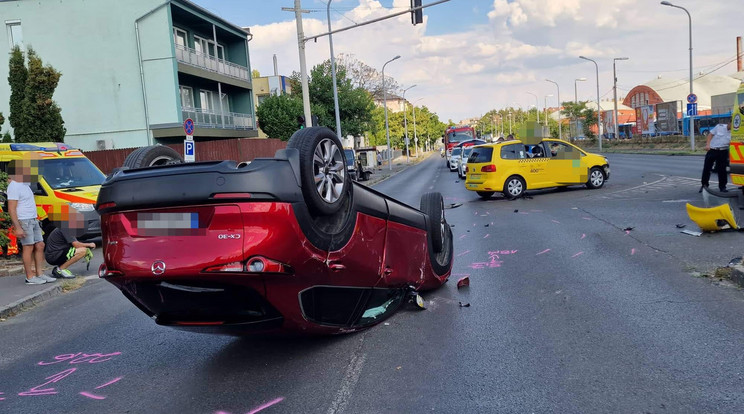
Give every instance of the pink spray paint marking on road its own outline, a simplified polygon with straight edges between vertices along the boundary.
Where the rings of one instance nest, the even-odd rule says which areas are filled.
[[[636,249],[634,248],[632,248],[631,251],[631,255],[634,255],[636,253]]]
[[[459,239],[460,240],[464,239],[467,235],[464,234],[460,236]]]
[[[580,252],[579,252],[572,256],[572,258],[575,258],[583,254],[584,252],[582,251]]]
[[[551,220],[553,223],[560,224],[560,222],[556,220]]]
[[[545,249],[545,250],[538,253],[535,255],[541,255],[551,251],[551,249]]]
[[[4,397],[0,397],[0,401],[2,401],[6,399]],[[0,392],[0,395],[4,395],[4,393]]]
[[[457,257],[459,257],[467,254],[471,252],[471,250],[467,250],[457,255]]]
[[[17,395],[22,396],[31,396],[50,395],[57,394],[57,391],[53,388],[46,388],[42,389],[41,387],[58,382],[68,376],[75,372],[78,368],[72,368],[65,370],[46,378],[48,381],[45,382],[32,388],[27,391],[22,392]]]
[[[117,378],[97,387],[95,387],[95,389],[99,389],[115,383],[122,379],[124,377],[119,377]]]
[[[490,235],[491,234],[487,234],[483,237],[484,239],[489,237]]]
[[[279,403],[283,401],[285,397],[280,397],[259,406],[248,412],[247,414],[255,414],[263,410]]]
[[[589,217],[582,217],[582,219],[590,221],[593,219]]]
[[[87,392],[80,392],[79,394],[92,399],[99,400],[103,400],[107,397],[95,395]]]
[[[583,235],[579,238],[582,240],[586,237],[586,234],[581,234]]]
[[[104,362],[110,360],[116,356],[121,355],[121,352],[115,352],[107,354],[96,353],[90,354],[80,352],[73,354],[66,354],[58,355],[53,358],[56,361],[48,362],[41,361],[36,364],[43,366],[55,364],[62,362],[69,362],[69,364],[92,363],[90,364]]]
[[[630,231],[629,230],[625,230],[625,234],[628,235],[630,234]]]

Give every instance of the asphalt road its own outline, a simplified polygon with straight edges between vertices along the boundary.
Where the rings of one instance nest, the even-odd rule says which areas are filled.
[[[421,193],[440,190],[448,203],[463,203],[445,212],[455,237],[455,262],[452,280],[440,289],[424,294],[427,310],[403,309],[383,324],[361,333],[323,338],[235,338],[194,334],[157,326],[107,283],[99,281],[0,323],[0,412],[17,413],[61,412],[68,413],[294,413],[524,412],[547,413],[588,412],[657,413],[744,412],[744,362],[739,347],[744,341],[744,292],[696,275],[710,272],[741,253],[742,233],[723,233],[693,237],[679,233],[677,223],[695,229],[685,214],[684,202],[701,203],[697,191],[702,158],[610,154],[612,175],[603,190],[529,191],[530,197],[510,202],[498,195],[486,202],[469,192],[439,157],[433,157],[374,187],[417,207]],[[469,274],[472,286],[458,290],[453,281]]]

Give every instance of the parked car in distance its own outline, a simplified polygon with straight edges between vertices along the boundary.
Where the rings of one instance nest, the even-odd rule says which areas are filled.
[[[449,164],[449,170],[452,171],[457,171],[458,167],[458,163],[459,163],[462,152],[462,149],[459,147],[454,147],[452,150],[450,157]]]
[[[458,167],[458,174],[459,178],[464,179],[466,178],[466,171],[468,160],[473,148],[472,146],[463,148]]]
[[[468,161],[465,186],[469,190],[474,191],[482,198],[488,199],[496,192],[502,192],[508,199],[522,196],[527,189],[539,189],[583,184],[593,189],[602,187],[611,174],[608,160],[603,156],[586,152],[578,147],[564,141],[553,139],[545,139],[538,144],[526,144],[520,141],[506,141],[474,147]]]
[[[352,149],[344,149],[344,153],[346,161],[347,171],[349,175],[352,180],[357,181],[359,178],[357,171],[357,167],[355,162],[356,158],[356,152]]]
[[[98,276],[115,285],[131,302],[160,325],[205,332],[240,335],[250,333],[285,332],[327,334],[352,332],[378,324],[413,298],[423,307],[419,292],[441,286],[451,274],[453,251],[452,231],[446,221],[443,198],[440,193],[425,193],[418,210],[350,179],[341,142],[328,127],[312,127],[299,130],[273,158],[259,158],[240,167],[233,161],[218,161],[122,169],[108,176],[102,185],[96,206],[101,215],[105,259]]]

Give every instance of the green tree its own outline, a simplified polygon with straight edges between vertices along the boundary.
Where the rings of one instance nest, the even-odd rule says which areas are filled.
[[[16,142],[41,142],[46,141],[63,142],[66,131],[59,106],[53,101],[52,97],[61,77],[61,73],[49,65],[44,66],[42,61],[30,47],[27,54],[28,66],[28,76],[26,80],[25,91],[21,107],[21,123],[23,127],[21,133],[15,132]]]
[[[16,135],[21,134],[25,134],[25,129],[22,123],[22,104],[25,96],[26,82],[28,75],[28,71],[25,64],[25,56],[22,50],[16,45],[12,50],[9,62],[9,70],[8,81],[10,86],[11,92],[9,103],[10,114],[8,117],[10,124],[14,129]]]
[[[257,78],[261,77],[261,76],[260,72],[256,69],[253,69],[252,72],[252,78]]]
[[[590,108],[587,108],[587,101],[582,101],[577,103],[571,102],[563,102],[562,104],[564,108],[561,112],[563,116],[565,116],[575,126],[575,119],[583,119],[583,129],[584,135],[590,138],[595,138],[595,133],[591,130],[591,126],[596,125],[596,112]],[[572,130],[576,127],[571,126]]]
[[[0,130],[1,128],[4,123],[5,119],[1,111],[0,114]]]
[[[266,98],[257,109],[256,113],[260,127],[270,138],[277,138],[286,142],[298,128],[297,118],[303,115],[303,105],[301,100],[294,96],[283,94],[281,95],[273,95]]]
[[[352,82],[347,76],[346,68],[342,65],[337,65],[336,72],[341,130],[344,135],[361,135],[368,127],[372,119],[373,102],[368,92],[362,88],[353,86]],[[335,113],[333,95],[333,88],[330,59],[311,68],[308,82],[310,99],[313,115],[318,116],[318,124],[335,130]],[[302,92],[299,80],[299,74],[295,72],[292,76],[291,83],[292,95],[301,99]]]

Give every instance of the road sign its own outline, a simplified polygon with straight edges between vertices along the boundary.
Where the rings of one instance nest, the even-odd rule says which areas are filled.
[[[187,136],[187,140],[184,141],[184,162],[195,162],[195,143],[193,140],[193,136]]]
[[[692,93],[687,96],[687,102],[691,104],[693,104],[697,103],[697,95],[693,93]]]
[[[191,118],[187,118],[184,122],[183,126],[186,136],[193,135],[194,129],[194,122]]]
[[[697,104],[695,103],[688,103],[687,106],[687,116],[696,116],[697,114]]]

